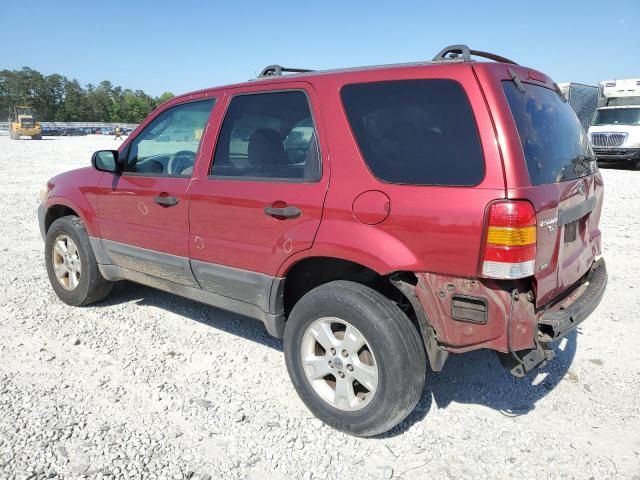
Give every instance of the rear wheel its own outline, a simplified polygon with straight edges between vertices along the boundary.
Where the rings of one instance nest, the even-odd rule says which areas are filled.
[[[332,427],[350,434],[361,436],[373,436],[391,429],[405,418],[415,407],[423,391],[426,372],[426,359],[418,331],[404,313],[391,301],[376,291],[357,283],[345,281],[334,281],[318,287],[305,295],[294,307],[287,322],[284,341],[285,360],[292,381],[300,397],[313,414]]]
[[[34,134],[31,138],[35,140],[41,140],[42,138],[42,134],[36,134],[35,136]]]
[[[81,220],[75,216],[65,216],[54,221],[47,232],[45,246],[45,259],[49,280],[57,296],[64,302],[73,306],[84,306],[104,299],[110,292],[112,288],[112,283],[104,279],[99,271],[98,266],[92,250],[87,232]]]

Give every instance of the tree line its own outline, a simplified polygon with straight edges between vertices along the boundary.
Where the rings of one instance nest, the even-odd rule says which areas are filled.
[[[153,97],[140,90],[125,89],[119,86],[113,86],[110,81],[102,81],[98,85],[88,84],[83,87],[77,79],[70,79],[59,74],[45,75],[28,67],[24,67],[20,70],[0,70],[0,121],[6,121],[12,108],[19,105],[31,106],[34,110],[38,121],[71,121],[139,123],[148,115],[151,110],[163,102],[173,97],[173,93],[167,92],[158,97]]]

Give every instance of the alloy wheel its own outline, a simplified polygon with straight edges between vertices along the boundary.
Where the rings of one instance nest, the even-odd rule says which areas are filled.
[[[79,284],[81,272],[81,262],[78,249],[74,241],[67,235],[64,234],[57,237],[53,244],[52,255],[52,262],[55,275],[58,281],[63,288],[69,291],[74,290]]]
[[[362,409],[372,401],[378,387],[378,368],[373,351],[363,334],[347,321],[334,317],[323,317],[313,322],[307,329],[303,337],[301,348],[301,357],[304,371],[308,381],[319,396],[333,407],[345,411],[354,411]]]

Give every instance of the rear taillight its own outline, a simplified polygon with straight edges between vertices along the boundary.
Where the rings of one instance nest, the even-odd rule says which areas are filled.
[[[532,205],[526,201],[502,201],[491,205],[488,213],[484,253],[482,265],[482,276],[500,279],[516,279],[531,276],[535,273],[536,239],[536,214]]]

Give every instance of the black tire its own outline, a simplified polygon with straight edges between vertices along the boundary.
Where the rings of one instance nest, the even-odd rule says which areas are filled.
[[[373,289],[351,281],[334,281],[315,288],[304,296],[294,307],[287,321],[284,338],[284,350],[286,365],[294,387],[302,400],[313,414],[325,423],[339,430],[356,436],[369,437],[388,431],[402,421],[415,407],[423,391],[426,373],[426,358],[419,332],[406,315],[391,301]],[[313,322],[324,317],[335,317],[345,320],[362,333],[372,350],[378,369],[378,384],[374,395],[368,404],[359,410],[351,411],[336,408],[316,393],[303,369],[301,347],[305,333]]]
[[[108,296],[114,284],[104,279],[99,271],[97,262],[95,258],[85,226],[77,216],[64,216],[54,221],[48,229],[45,242],[45,262],[50,283],[57,296],[65,303],[72,306],[84,306],[101,300]],[[62,235],[66,235],[72,239],[77,249],[81,265],[78,285],[72,290],[65,289],[58,280],[54,271],[53,258],[53,252],[55,241]]]
[[[42,139],[42,135],[41,134],[37,134],[32,136],[32,139],[36,140],[40,140]]]

